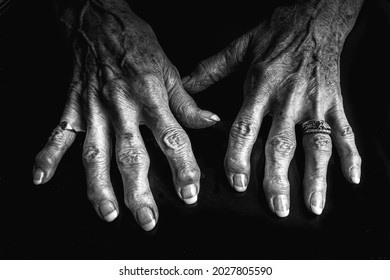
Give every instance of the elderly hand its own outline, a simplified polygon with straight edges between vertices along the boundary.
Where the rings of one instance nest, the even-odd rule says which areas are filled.
[[[326,177],[328,162],[332,152],[332,139],[340,156],[343,174],[349,182],[359,184],[361,169],[361,160],[355,144],[354,135],[345,115],[340,87],[340,72],[339,61],[344,41],[354,24],[363,1],[347,0],[342,1],[328,0],[313,0],[311,1],[300,1],[296,4],[276,9],[272,17],[233,42],[218,54],[201,62],[192,74],[182,79],[187,92],[194,93],[201,91],[229,74],[243,62],[247,61],[250,65],[244,86],[244,99],[242,107],[231,128],[228,148],[225,159],[225,170],[230,183],[239,193],[246,190],[250,175],[250,155],[264,116],[268,114],[273,118],[272,126],[266,143],[266,154],[265,175],[263,185],[269,206],[274,213],[281,217],[288,216],[290,207],[288,169],[296,147],[295,125],[311,120],[327,121],[331,127],[331,132],[318,126],[319,122],[315,122],[314,130],[303,133],[303,145],[305,153],[304,200],[307,208],[317,215],[321,214],[325,205],[326,195]]]
[[[122,177],[124,188],[125,202],[140,226],[147,231],[153,229],[158,219],[158,210],[149,186],[148,178],[149,158],[138,126],[144,124],[149,127],[161,149],[169,161],[177,194],[187,204],[196,203],[199,190],[200,171],[192,151],[190,140],[178,121],[187,127],[196,128],[208,127],[220,120],[215,114],[199,109],[193,100],[183,88],[179,74],[162,50],[150,26],[132,12],[126,1],[100,1],[90,0],[79,6],[65,9],[60,17],[68,28],[67,32],[72,44],[75,57],[73,79],[71,84],[67,103],[59,125],[55,128],[45,147],[36,157],[34,169],[34,184],[43,184],[52,178],[60,160],[75,138],[75,132],[87,131],[83,149],[83,162],[85,167],[89,198],[99,216],[108,222],[114,220],[120,212],[110,179],[111,142],[114,135],[116,160]]]

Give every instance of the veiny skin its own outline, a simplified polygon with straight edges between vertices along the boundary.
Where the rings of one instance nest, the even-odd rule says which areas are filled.
[[[132,212],[136,220],[143,229],[148,231],[154,228],[158,220],[158,210],[149,186],[147,175],[149,167],[149,157],[139,130],[141,124],[148,126],[153,133],[157,142],[169,161],[177,194],[187,204],[196,203],[199,188],[200,170],[194,157],[189,139],[180,124],[193,128],[203,128],[215,124],[219,119],[215,114],[199,109],[193,100],[184,89],[178,72],[163,52],[151,27],[133,12],[125,0],[91,0],[87,1],[57,1],[59,15],[66,28],[66,34],[73,47],[74,57],[73,79],[70,87],[68,100],[60,122],[66,122],[78,132],[85,131],[86,135],[82,156],[85,167],[89,198],[98,215],[103,219],[109,222],[115,219],[120,212],[110,179],[110,160],[112,153],[112,138],[117,139],[114,152],[122,178],[125,196],[125,203]],[[42,184],[51,179],[62,157],[77,135],[57,125],[45,146],[36,157],[34,169],[34,184]]]
[[[244,62],[249,62],[249,67],[244,85],[244,99],[243,104],[232,126],[225,161],[225,170],[230,184],[238,191],[245,191],[250,177],[250,156],[264,116],[271,115],[273,119],[265,150],[266,155],[265,174],[263,185],[269,206],[279,217],[288,216],[290,207],[288,169],[296,147],[295,126],[311,119],[324,120],[330,124],[332,129],[331,136],[324,134],[305,134],[302,140],[305,153],[304,200],[308,209],[318,215],[322,213],[326,198],[326,177],[328,162],[332,152],[332,139],[340,156],[343,174],[349,182],[359,184],[361,169],[361,159],[357,150],[352,129],[345,116],[340,86],[340,56],[344,42],[355,22],[362,4],[363,0],[312,0],[310,1],[298,1],[292,5],[277,8],[272,16],[233,42],[219,53],[199,63],[193,73],[183,79],[184,88],[190,93],[199,92],[228,75]]]

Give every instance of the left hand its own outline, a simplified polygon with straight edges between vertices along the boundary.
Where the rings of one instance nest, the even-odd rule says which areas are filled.
[[[343,174],[349,182],[359,184],[361,169],[361,159],[357,150],[353,132],[345,116],[340,86],[340,72],[339,61],[344,41],[353,26],[359,11],[362,1],[349,0],[345,1],[324,1],[314,0],[276,9],[272,17],[233,42],[218,54],[201,62],[193,73],[182,79],[187,92],[194,93],[201,91],[229,74],[246,59],[250,64],[244,87],[244,99],[242,107],[231,128],[228,148],[225,159],[225,169],[229,182],[236,190],[241,192],[246,190],[250,175],[250,156],[260,128],[263,117],[268,114],[274,118],[266,145],[266,155],[265,176],[263,185],[269,206],[274,213],[281,217],[288,216],[290,207],[288,169],[296,147],[295,125],[311,120],[325,120],[331,125],[331,135],[324,133],[304,134],[302,139],[305,152],[304,199],[307,208],[317,215],[321,214],[325,205],[326,193],[326,177],[328,162],[332,152],[332,139],[340,155]]]

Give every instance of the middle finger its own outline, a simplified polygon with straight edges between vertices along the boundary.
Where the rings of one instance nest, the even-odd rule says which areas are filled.
[[[263,184],[266,196],[271,209],[280,217],[284,217],[288,216],[290,207],[290,186],[288,178],[288,171],[291,160],[294,154],[296,145],[295,128],[295,123],[291,118],[277,114],[273,119],[272,125],[266,144],[265,153],[266,157],[265,170],[264,184]]]

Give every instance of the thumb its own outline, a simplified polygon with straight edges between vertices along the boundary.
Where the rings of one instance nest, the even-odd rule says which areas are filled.
[[[184,89],[179,78],[178,78],[176,83],[169,90],[169,99],[170,107],[175,116],[181,124],[187,127],[192,128],[204,128],[209,127],[215,124],[220,121],[219,117],[215,114],[209,111],[200,109],[197,105],[193,99]]]
[[[205,89],[232,73],[237,67],[241,65],[244,60],[247,48],[251,37],[251,33],[247,33],[232,42],[224,49],[215,55],[200,62],[192,73],[182,79],[183,86],[190,94],[197,93]]]

